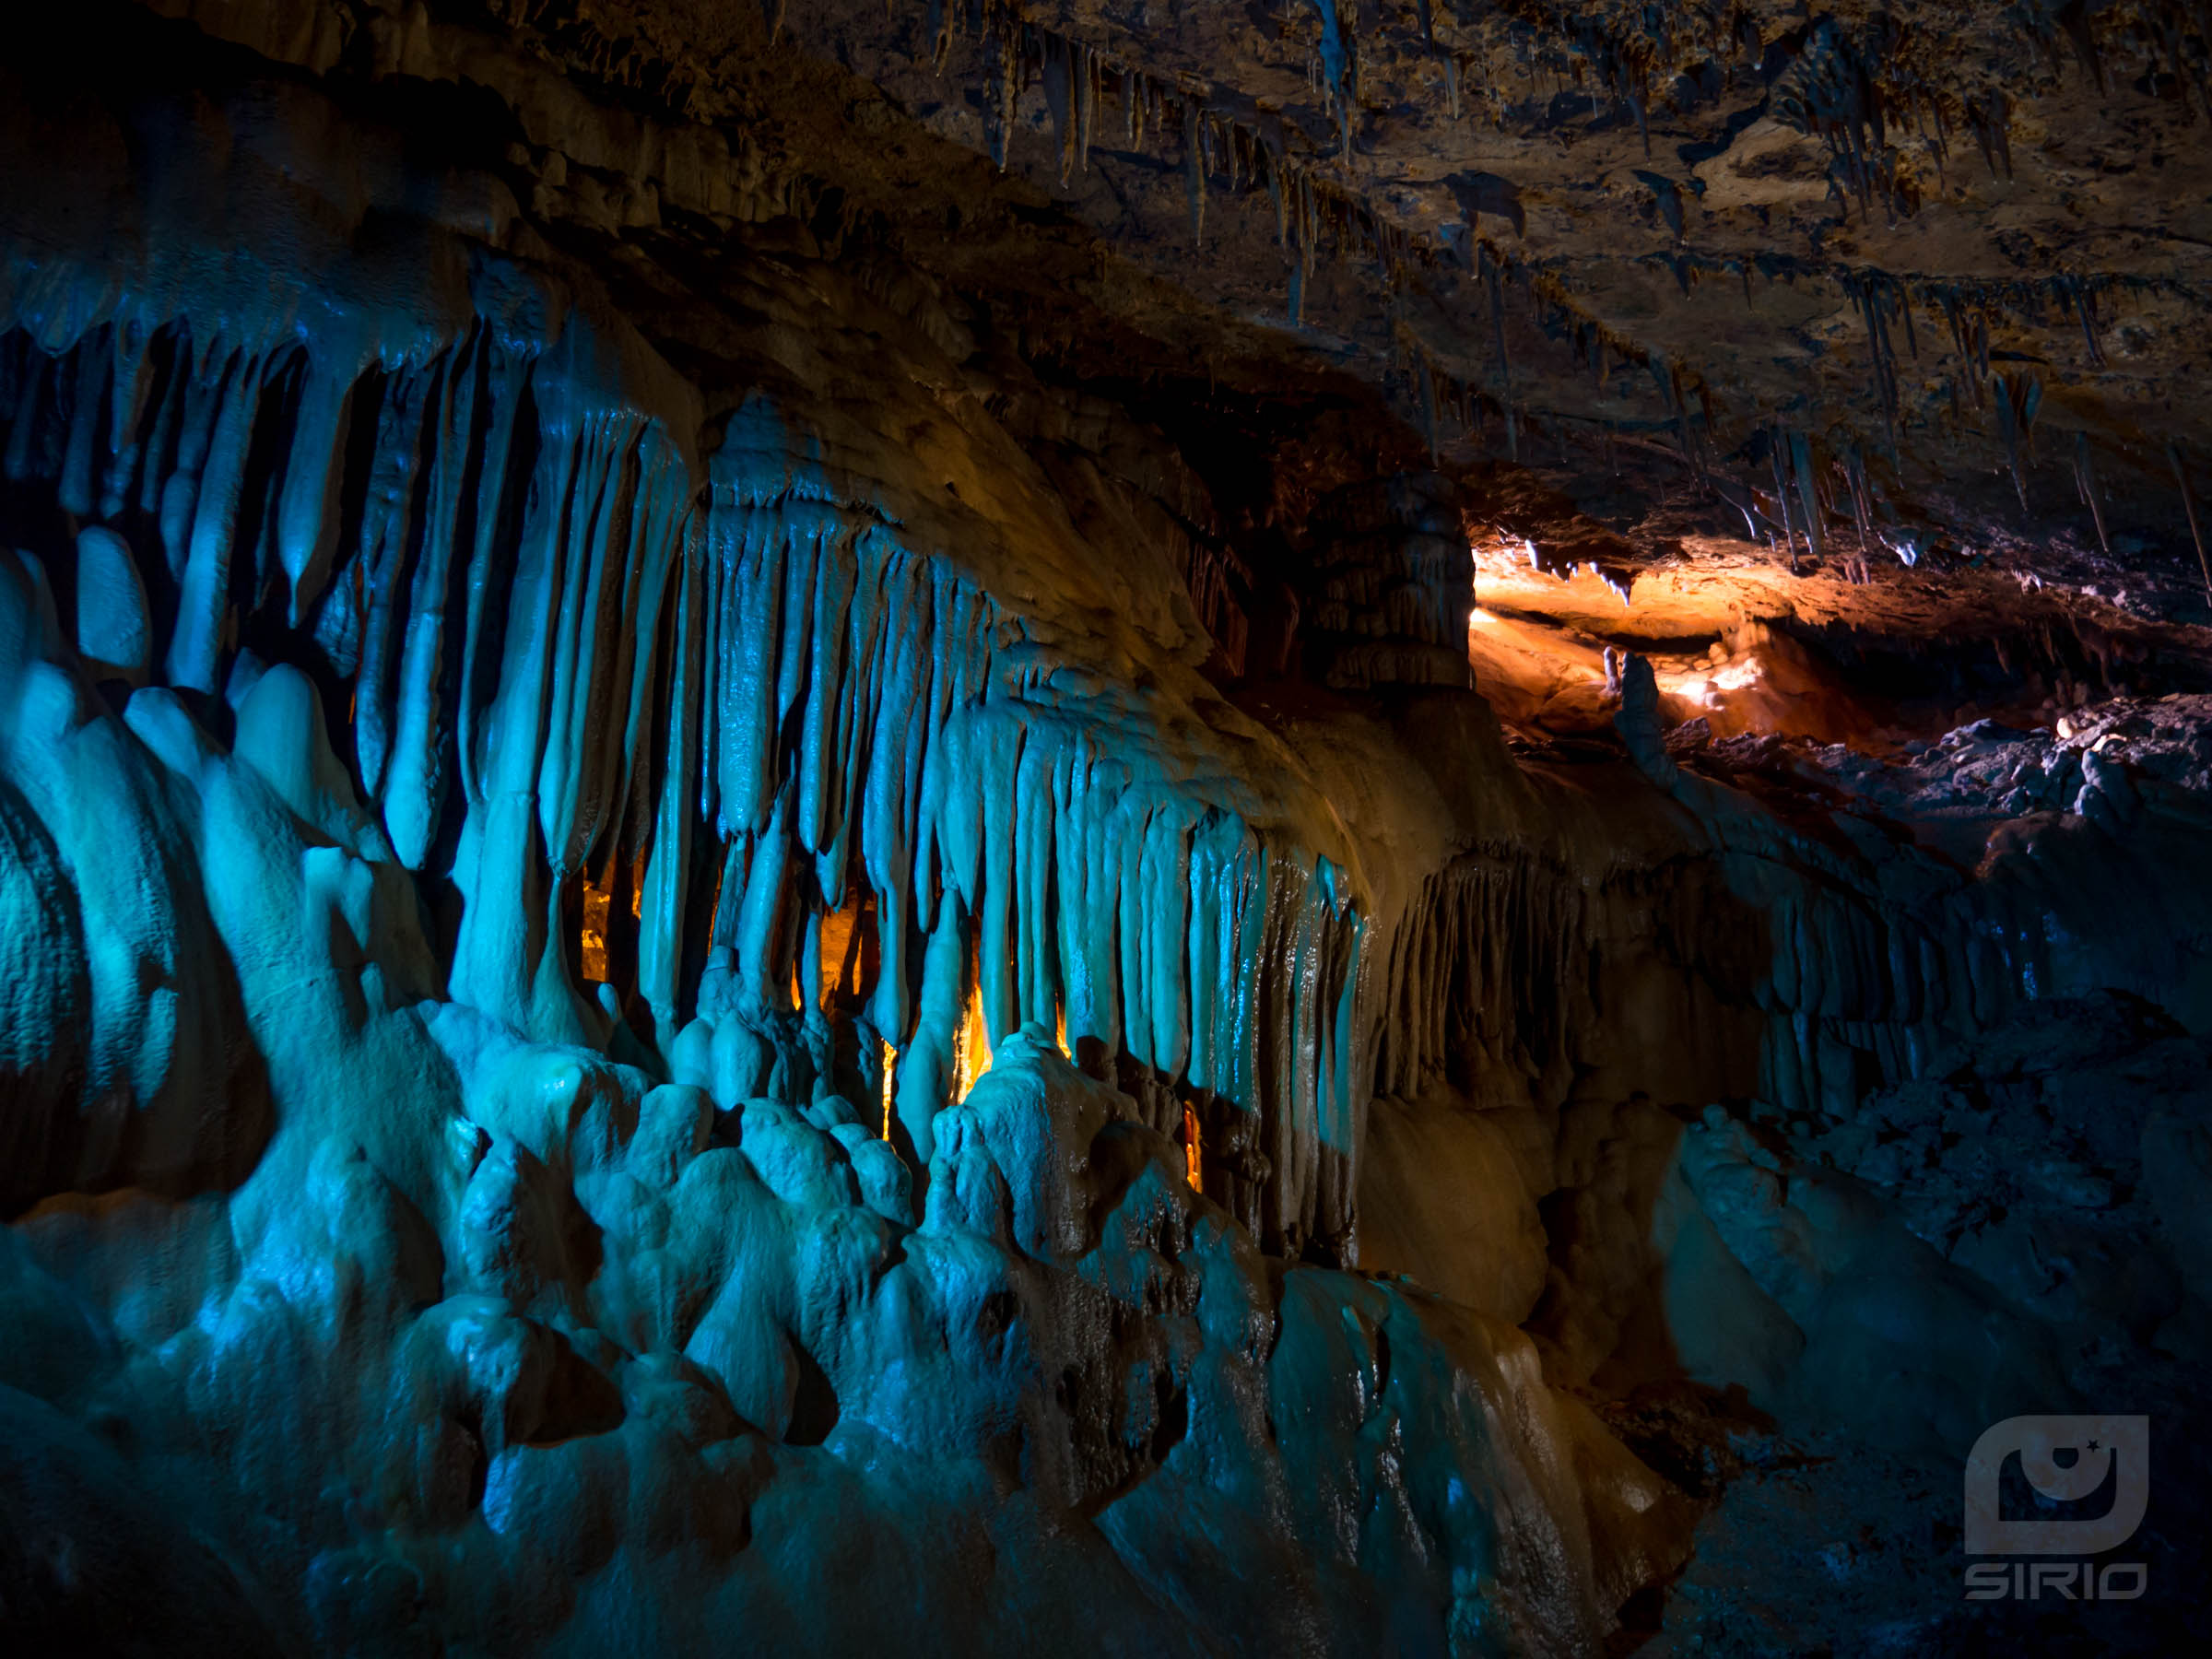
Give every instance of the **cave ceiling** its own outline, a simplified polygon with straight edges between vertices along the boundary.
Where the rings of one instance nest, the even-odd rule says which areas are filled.
[[[1737,535],[1806,532],[1800,470],[1818,474],[1826,510],[1909,554],[2051,543],[2135,571],[2137,595],[2202,586],[2189,518],[2212,447],[2197,382],[2211,357],[2212,189],[2205,8],[2178,0],[2145,4],[1678,5],[875,5],[872,0],[793,0],[771,8],[661,0],[517,0],[402,7],[355,2],[276,9],[164,6],[308,67],[453,85],[504,104],[499,159],[524,199],[554,221],[708,247],[743,220],[791,219],[847,258],[876,261],[1019,318],[1024,350],[1079,377],[1374,397],[1448,461],[1500,456],[1594,479],[1654,468],[1653,494],[1686,477]],[[680,176],[702,129],[728,146],[738,190]]]
[[[0,1652],[1935,1653],[2033,1649],[2042,1568],[2100,1585],[2081,1639],[2101,1652],[2212,1652],[2201,1601],[2210,1472],[2195,1414],[2212,1354],[2212,1],[79,0],[16,19],[0,53]],[[2037,1566],[2030,1606],[1987,1599],[2003,1441],[2158,1467],[2137,1544]]]
[[[2186,614],[2206,584],[2191,521],[2212,485],[2212,437],[2197,382],[2212,357],[2212,167],[2206,10],[2190,0],[1804,6],[1640,4],[926,5],[852,0],[503,0],[416,6],[330,0],[272,8],[163,0],[153,8],[335,80],[445,88],[443,114],[547,222],[712,263],[741,225],[797,233],[848,262],[1013,322],[1022,352],[1078,380],[1260,394],[1343,401],[1462,468],[1493,457],[1554,470],[1588,506],[1630,475],[1639,506],[1688,485],[1713,533],[1805,538],[1806,489],[1870,547],[2007,556]]]

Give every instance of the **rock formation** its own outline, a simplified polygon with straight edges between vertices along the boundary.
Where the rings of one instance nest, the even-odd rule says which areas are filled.
[[[2210,15],[2193,0],[2010,6],[1306,6],[677,5],[669,0],[103,0],[23,23],[0,65],[0,1632],[19,1653],[1981,1653],[2049,1630],[2097,1651],[2172,1652],[2204,1636],[2207,1465],[2189,1427],[2212,1346],[2212,578],[2202,573]],[[2030,1412],[2150,1418],[2139,1596],[1961,1599],[1960,1469],[1984,1429]]]

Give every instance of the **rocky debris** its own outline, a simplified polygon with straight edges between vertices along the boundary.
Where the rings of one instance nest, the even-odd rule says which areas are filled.
[[[1997,1029],[1931,1059],[1924,1077],[1870,1095],[1849,1122],[1790,1125],[1797,1155],[1853,1175],[1877,1194],[1917,1236],[2079,1340],[2103,1339],[2112,1328],[2148,1347],[2171,1320],[2173,1341],[2187,1342],[2195,1322],[2181,1316],[2185,1299],[2206,1299],[2185,1221],[2194,1206],[2183,1198],[2194,1164],[2177,1149],[2212,1118],[2212,1052],[2157,1007],[2123,994],[2034,1004]]]
[[[1632,1394],[1606,1413],[1643,1459],[1707,1505],[1692,1562],[1655,1618],[1647,1652],[1741,1653],[1880,1640],[1924,1652],[1975,1652],[2033,1621],[2026,1606],[1959,1601],[1959,1465],[1941,1453],[1956,1435],[1924,1434],[1946,1396],[1969,1396],[1957,1433],[2021,1410],[2144,1410],[2165,1423],[2152,1516],[2128,1550],[2167,1583],[2187,1573],[2204,1522],[2203,1450],[2186,1430],[2209,1328],[2198,1237],[2205,1161],[2191,1151],[2212,1118],[2207,1046],[2141,998],[2111,993],[2037,1004],[1930,1060],[1923,1076],[1870,1094],[1843,1118],[1789,1114],[1755,1101],[1742,1118],[1713,1107],[1683,1135],[1677,1176],[1695,1210],[1659,1206],[1673,1300],[1672,1326],[1693,1377],[1749,1389],[1749,1403],[1713,1394]],[[2092,1628],[2100,1651],[2150,1653],[2202,1634],[2202,1609],[2185,1594],[2118,1608]],[[1721,1242],[1728,1272],[1695,1253]]]
[[[1824,746],[1762,734],[1700,743],[1669,735],[1668,748],[1690,754],[1716,777],[1754,775],[1812,789],[1830,799],[1844,799],[1929,836],[1970,860],[1996,824],[2038,814],[2076,815],[2115,830],[2133,821],[2147,791],[2176,805],[2212,798],[2212,696],[2175,693],[2155,700],[2122,698],[2086,706],[2045,727],[2021,727],[1986,717],[1930,740],[1914,739],[1888,757],[1837,744]]]

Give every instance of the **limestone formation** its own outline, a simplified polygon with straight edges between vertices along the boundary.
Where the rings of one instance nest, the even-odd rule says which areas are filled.
[[[1979,1653],[2039,1639],[2056,1607],[2086,1650],[2170,1653],[2203,1640],[2210,1457],[2188,1431],[2212,1348],[2212,594],[2200,574],[2212,14],[2197,0],[2038,4],[1183,6],[631,0],[106,0],[13,24],[0,82],[0,1644],[11,1653]],[[1959,1506],[1968,1449],[2006,1418],[2083,1411],[2152,1418],[2141,1596],[1968,1600]]]

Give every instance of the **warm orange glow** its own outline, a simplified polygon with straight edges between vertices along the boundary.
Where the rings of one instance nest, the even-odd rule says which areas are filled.
[[[889,1141],[893,1111],[894,1081],[897,1058],[897,1051],[888,1041],[882,1041],[880,1056],[882,1126],[881,1138]]]
[[[1758,683],[1764,676],[1759,659],[1755,653],[1747,653],[1741,658],[1716,665],[1695,665],[1684,670],[1659,673],[1656,677],[1660,688],[1712,709],[1720,706],[1719,692],[1743,690]]]
[[[980,994],[980,986],[971,986],[965,1011],[955,1034],[955,1101],[964,1100],[974,1085],[991,1067],[992,1053]]]
[[[794,1011],[805,1010],[805,996],[795,960],[792,967],[790,987],[791,1006]]]
[[[1537,553],[1534,544],[1527,538],[1500,529],[1492,535],[1470,543],[1470,551],[1477,571],[1511,568],[1534,569],[1537,561]]]
[[[1055,1041],[1065,1058],[1072,1059],[1072,1051],[1068,1041],[1065,1011],[1065,1006],[1055,1001]]]
[[[1183,1126],[1188,1183],[1194,1191],[1202,1189],[1202,1154],[1200,1127],[1194,1109],[1186,1103],[1183,1114]]]
[[[582,915],[579,942],[579,964],[582,978],[588,982],[604,982],[607,977],[607,936],[611,907],[611,887],[594,886],[587,877],[582,891]]]
[[[1509,725],[1557,735],[1609,731],[1618,688],[1608,686],[1601,655],[1606,645],[1643,654],[1655,673],[1665,724],[1704,717],[1715,739],[1761,731],[1856,743],[1871,739],[1882,724],[1881,711],[1859,701],[1833,665],[1796,644],[1790,630],[1771,626],[1772,619],[1792,618],[1806,629],[1893,627],[1905,610],[1970,618],[1975,600],[1912,572],[1870,587],[1837,573],[1794,574],[1768,549],[1724,537],[1685,536],[1682,559],[1638,569],[1623,592],[1625,571],[1606,571],[1584,559],[1571,568],[1532,565],[1519,539],[1486,528],[1473,535],[1476,591],[1467,628],[1468,656],[1481,692]]]
[[[832,997],[845,992],[856,997],[865,994],[866,987],[862,982],[863,931],[873,932],[863,927],[864,912],[869,909],[873,901],[857,894],[845,905],[821,917],[818,953],[822,1002],[827,1008]]]

